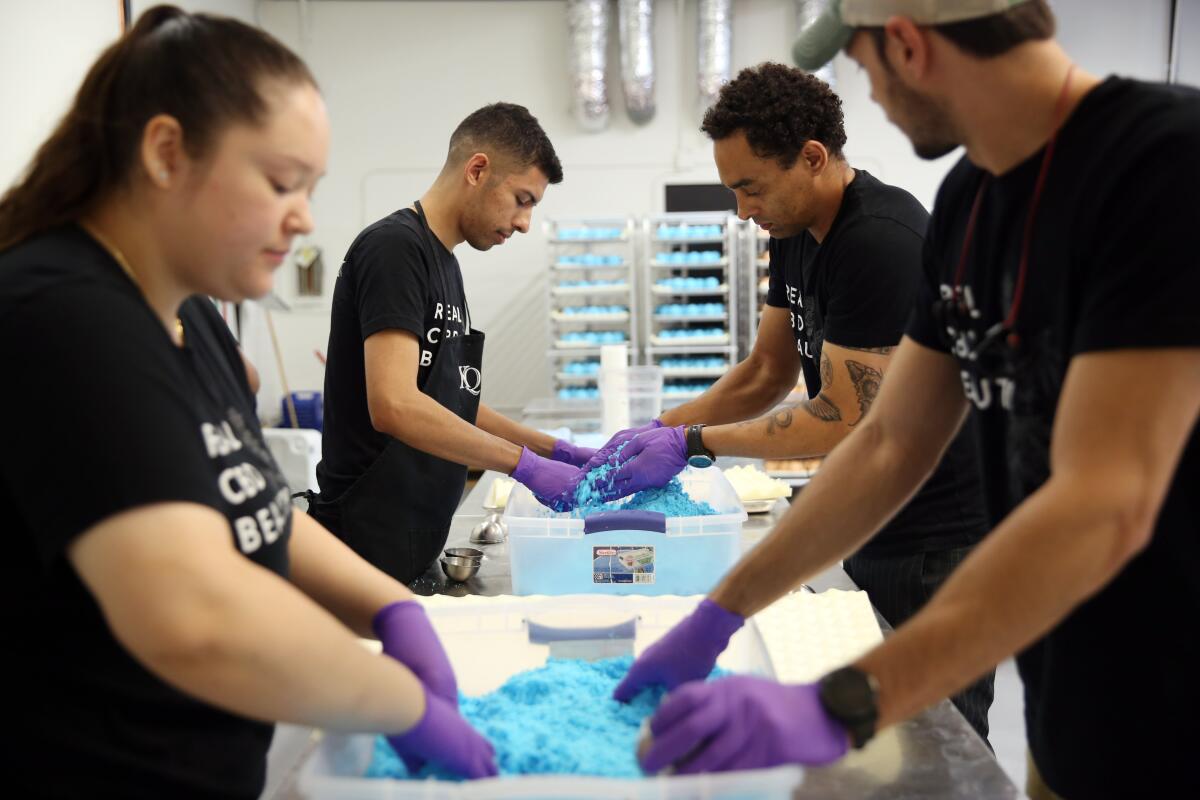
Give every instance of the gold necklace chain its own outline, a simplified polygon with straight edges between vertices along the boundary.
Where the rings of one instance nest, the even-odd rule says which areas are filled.
[[[128,261],[123,254],[121,250],[89,224],[80,222],[81,227],[99,243],[113,258],[134,284],[145,297],[145,292],[139,279]],[[175,326],[179,346],[183,346],[185,342],[184,326],[180,317],[176,315]]]

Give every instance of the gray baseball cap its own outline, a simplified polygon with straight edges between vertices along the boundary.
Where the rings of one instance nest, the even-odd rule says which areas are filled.
[[[1000,13],[1029,0],[829,0],[825,10],[800,33],[793,46],[793,58],[798,67],[807,71],[815,71],[833,59],[836,54],[847,45],[857,27],[882,27],[891,17],[900,16],[909,18],[918,25],[934,25],[967,20]]]

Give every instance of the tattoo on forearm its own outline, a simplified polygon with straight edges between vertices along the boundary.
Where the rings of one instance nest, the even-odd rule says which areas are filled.
[[[820,364],[821,390],[827,390],[831,387],[833,379],[833,368],[832,363],[829,357],[826,353],[822,352]]]
[[[828,422],[840,421],[842,418],[841,412],[837,405],[830,400],[824,393],[819,393],[816,397],[800,404],[807,412],[818,419]]]
[[[793,421],[793,410],[794,406],[786,406],[768,417],[766,425],[766,435],[774,435],[777,430],[789,428]]]
[[[837,345],[844,349],[861,352],[876,354],[887,355],[893,352],[896,348],[896,346],[873,347],[856,347],[844,345]]]
[[[856,393],[861,413],[859,419],[849,425],[854,426],[863,419],[878,395],[882,377],[882,371],[862,363],[847,359],[845,364]]]
[[[815,398],[796,404],[785,406],[765,417],[766,423],[766,436],[773,436],[777,432],[788,428],[794,423],[794,411],[797,407],[802,408],[811,415],[823,421],[830,422],[842,420],[841,410],[823,392]],[[760,424],[764,418],[758,418],[737,423],[739,427]]]

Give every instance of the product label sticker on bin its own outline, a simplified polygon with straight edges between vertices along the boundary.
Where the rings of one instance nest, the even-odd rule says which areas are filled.
[[[654,564],[655,560],[655,546],[593,546],[593,584],[653,584],[655,580]]]

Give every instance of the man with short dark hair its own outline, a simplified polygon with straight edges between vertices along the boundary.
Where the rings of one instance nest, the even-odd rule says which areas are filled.
[[[1200,532],[1200,430],[1200,310],[1200,272],[1192,244],[1200,219],[1192,189],[1200,180],[1200,91],[1086,74],[1053,39],[1053,16],[1043,0],[842,0],[796,44],[802,67],[817,67],[844,46],[870,77],[873,96],[924,157],[935,157],[963,144],[967,151],[940,188],[925,245],[925,270],[911,322],[870,417],[836,449],[775,531],[735,568],[708,601],[732,620],[723,630],[701,633],[690,617],[641,657],[678,676],[683,652],[693,653],[686,678],[696,676],[723,647],[736,623],[864,541],[918,488],[972,406],[977,410],[992,532],[918,614],[873,651],[813,684],[786,686],[750,678],[689,684],[665,699],[651,725],[658,745],[642,761],[651,769],[682,760],[682,771],[831,761],[966,684],[1013,652],[1024,682],[1031,797],[1200,797],[1200,774],[1193,763],[1200,674]]]
[[[769,289],[752,352],[701,396],[660,416],[660,429],[644,433],[610,460],[628,466],[631,479],[655,482],[655,473],[636,460],[640,454],[666,446],[681,464],[686,455],[687,425],[698,444],[715,454],[770,458],[822,457],[864,421],[904,331],[921,274],[921,249],[929,215],[912,195],[848,164],[842,150],[847,140],[840,99],[825,82],[796,68],[768,62],[742,70],[706,112],[701,128],[711,137],[720,180],[735,193],[740,218],[751,219],[770,235]],[[966,431],[955,439],[931,479],[903,510],[843,565],[891,625],[899,626],[916,612],[988,530],[974,438]],[[994,674],[990,672],[952,699],[986,742]],[[802,372],[809,399],[774,410],[793,388]],[[634,669],[626,686],[638,685],[639,669]]]
[[[551,143],[535,118],[522,106],[496,102],[469,115],[452,134],[446,161],[434,184],[419,201],[372,224],[358,236],[347,252],[335,286],[325,383],[322,458],[316,471],[321,494],[310,497],[310,513],[371,563],[403,582],[410,582],[430,565],[445,544],[451,519],[464,491],[467,463],[507,473],[527,485],[542,502],[559,507],[579,479],[578,468],[592,453],[511,421],[481,403],[483,333],[472,328],[460,268],[452,250],[463,242],[480,251],[501,244],[515,232],[528,232],[532,212],[549,185],[562,181],[562,168]]]

